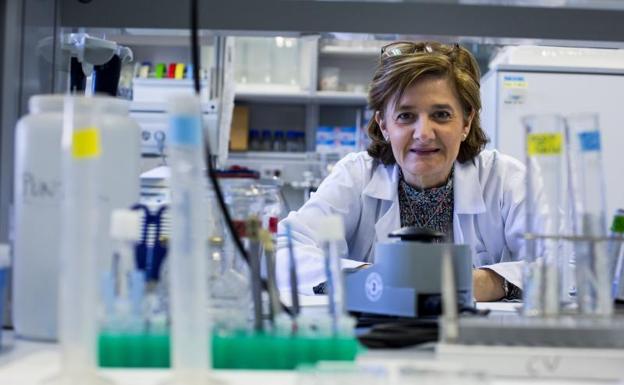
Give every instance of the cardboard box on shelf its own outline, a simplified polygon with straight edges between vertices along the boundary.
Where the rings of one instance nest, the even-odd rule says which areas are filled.
[[[232,119],[230,137],[230,151],[244,151],[248,150],[249,126],[249,108],[245,106],[235,106]]]

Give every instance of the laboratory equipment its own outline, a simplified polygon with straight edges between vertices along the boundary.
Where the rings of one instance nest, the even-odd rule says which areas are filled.
[[[612,263],[613,269],[613,283],[612,292],[613,296],[616,301],[624,301],[624,238],[624,213],[624,209],[618,209],[615,214],[612,222],[611,231],[614,238],[619,238],[619,241],[614,242],[612,251],[613,259]]]
[[[15,230],[14,235],[13,306],[14,324],[17,336],[51,341],[57,338],[58,277],[60,254],[61,201],[64,187],[61,176],[61,141],[65,98],[61,95],[36,95],[29,100],[29,113],[18,122],[16,129],[15,147],[16,151],[14,181]],[[99,129],[102,165],[99,184],[102,211],[100,228],[107,229],[112,208],[127,208],[139,199],[140,143],[139,127],[128,115],[128,103],[122,100],[110,98],[85,99],[101,105],[97,125]],[[102,255],[110,255],[111,245],[105,242],[101,247]],[[88,114],[84,112],[76,111],[77,115]],[[45,231],[41,231],[41,226],[45,226]],[[103,265],[107,259],[101,258]]]
[[[116,252],[113,257],[111,281],[114,285],[112,306],[107,306],[109,318],[106,323],[108,328],[129,333],[133,332],[137,333],[143,330],[143,295],[145,279],[145,274],[138,270],[135,261],[135,243],[141,239],[141,216],[139,212],[125,209],[116,209],[111,213],[110,235],[115,245]]]
[[[624,98],[624,51],[615,49],[596,49],[565,47],[528,46],[510,46],[504,48],[490,63],[488,72],[482,77],[481,84],[482,107],[481,119],[490,141],[490,146],[521,161],[525,161],[524,130],[521,118],[527,115],[558,113],[564,115],[592,112],[599,116],[602,140],[601,147],[605,179],[608,183],[606,194],[606,213],[613,213],[619,208],[624,208],[624,180],[621,176],[621,145],[624,141],[624,132],[621,128],[621,102]]]
[[[560,115],[531,115],[523,118],[526,134],[527,194],[526,228],[527,232],[523,281],[524,314],[531,316],[555,316],[559,314],[562,304],[569,301],[570,284],[568,280],[571,274],[570,265],[573,252],[573,243],[564,237],[573,236],[573,205],[570,192],[572,185],[569,154],[565,145],[568,138],[564,121]]]
[[[290,293],[292,309],[292,313],[295,317],[299,314],[300,310],[298,294],[298,284],[297,267],[296,260],[294,255],[294,251],[292,239],[292,231],[290,225],[288,222],[285,226],[287,238],[287,243],[289,263],[289,279]]]
[[[179,96],[171,100],[169,105],[170,123],[169,137],[170,141],[169,149],[171,170],[171,215],[172,229],[170,251],[170,257],[171,339],[171,359],[174,383],[185,384],[193,383],[206,385],[210,380],[210,356],[211,352],[209,334],[211,329],[206,308],[208,297],[206,258],[207,253],[206,230],[207,219],[206,190],[206,181],[204,175],[204,144],[201,119],[201,106],[198,96]]]
[[[566,124],[569,131],[570,154],[573,192],[575,235],[588,239],[575,241],[576,302],[580,313],[588,315],[609,316],[613,313],[612,282],[612,267],[608,249],[606,219],[605,184],[602,159],[602,141],[597,114],[575,114],[566,117]]]
[[[85,33],[73,33],[64,35],[61,41],[61,53],[69,58],[70,86],[70,91],[83,93],[88,90],[90,94],[105,94],[113,97],[117,95],[122,63],[129,62],[133,59],[132,51],[128,48],[111,41],[90,36]],[[87,84],[90,79],[90,89]]]
[[[324,254],[324,259],[328,301],[329,315],[331,318],[331,334],[336,336],[341,335],[352,335],[355,322],[347,313],[345,302],[345,288],[343,272],[341,264],[342,255],[340,255],[340,241],[345,239],[345,231],[342,217],[338,215],[329,215],[322,218],[315,224],[319,230],[317,234]]]
[[[99,260],[102,259],[103,245],[106,241],[106,232],[102,225],[101,216],[110,211],[99,197],[102,180],[102,171],[101,154],[112,149],[103,146],[101,124],[106,118],[108,99],[66,96],[64,104],[63,134],[61,143],[62,149],[62,175],[63,191],[61,215],[59,287],[59,338],[61,346],[61,372],[55,383],[68,384],[100,383],[96,371],[97,311],[98,296],[97,289]]]
[[[168,241],[171,234],[169,208],[167,205],[158,206],[154,213],[147,205],[141,204],[136,204],[132,206],[132,210],[136,210],[141,213],[142,225],[140,238],[136,244],[134,249],[137,268],[145,272],[146,281],[152,281],[156,282],[160,280],[161,268],[167,255],[168,247]]]
[[[458,308],[473,308],[472,287],[472,255],[468,245],[456,245],[445,243],[429,243],[444,239],[444,234],[407,226],[388,235],[392,238],[399,238],[398,241],[379,242],[376,246],[374,265],[348,273],[345,278],[347,310],[357,312],[410,317],[436,316],[441,314],[442,302],[442,288],[441,284],[443,255],[450,249],[452,257]]]

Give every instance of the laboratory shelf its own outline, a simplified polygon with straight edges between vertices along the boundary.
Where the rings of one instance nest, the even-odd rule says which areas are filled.
[[[315,100],[320,104],[343,105],[367,105],[367,92],[355,92],[333,91],[317,91],[314,96]]]
[[[368,57],[372,56],[374,57],[379,56],[381,47],[369,47],[353,46],[331,45],[325,45],[320,48],[319,52],[321,55],[332,56],[363,56]]]
[[[237,90],[235,99],[238,101],[249,102],[258,102],[288,104],[305,104],[312,103],[317,104],[340,105],[349,105],[362,106],[367,104],[367,94],[363,92],[327,91],[318,91],[314,92],[277,89],[273,89],[270,85],[263,89],[247,89]]]
[[[308,91],[294,89],[290,89],[285,87],[276,87],[271,85],[248,87],[237,86],[235,97],[237,101],[258,102],[265,102],[289,104],[293,103],[298,104],[310,102],[312,99],[312,94]]]

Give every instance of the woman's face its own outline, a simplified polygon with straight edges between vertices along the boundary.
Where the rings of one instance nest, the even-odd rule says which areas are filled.
[[[469,131],[473,113],[465,120],[460,102],[447,78],[426,77],[405,90],[400,102],[395,104],[395,100],[390,101],[381,115],[378,110],[375,116],[383,134],[390,142],[394,157],[401,168],[406,182],[415,187],[427,188],[441,185],[445,182],[458,155],[461,142],[465,139]]]

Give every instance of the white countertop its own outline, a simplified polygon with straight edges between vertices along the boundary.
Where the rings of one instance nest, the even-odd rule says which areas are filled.
[[[367,375],[360,371],[341,377],[334,374],[315,374],[309,370],[283,371],[219,370],[213,372],[220,384],[245,385],[251,384],[290,385],[330,385],[347,385],[351,384],[364,385],[390,385],[406,383],[405,378],[401,381],[397,379],[397,367],[407,365],[418,368],[440,368],[461,366],[461,359],[456,359],[451,362],[440,360],[431,346],[427,348],[415,348],[395,350],[371,350],[358,357],[358,366],[383,368],[387,371],[382,379]],[[58,344],[37,342],[15,339],[12,333],[6,331],[3,335],[5,348],[0,352],[0,385],[38,385],[58,375],[60,366],[60,350]],[[171,377],[168,369],[103,369],[98,371],[102,377],[117,385],[161,385]],[[572,380],[498,377],[486,373],[486,384],[498,385],[535,384],[623,384],[617,381],[605,382],[582,380]],[[508,303],[480,304],[478,308],[487,308],[497,315],[510,315],[516,313],[518,304]],[[435,384],[450,384],[485,383],[481,380],[476,382],[463,377],[460,381],[454,376],[451,382],[443,382],[449,378],[436,378]],[[419,380],[413,383],[423,383]]]

